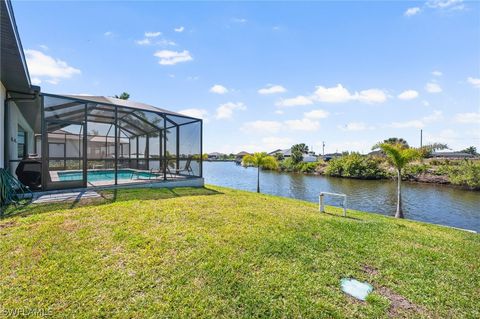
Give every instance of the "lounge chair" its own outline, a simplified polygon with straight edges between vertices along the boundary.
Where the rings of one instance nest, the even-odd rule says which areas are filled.
[[[193,168],[192,170],[191,163],[191,158],[187,159],[185,166],[183,169],[178,169],[177,167],[176,173],[180,175],[181,175],[182,172],[186,172],[189,175],[194,175]]]

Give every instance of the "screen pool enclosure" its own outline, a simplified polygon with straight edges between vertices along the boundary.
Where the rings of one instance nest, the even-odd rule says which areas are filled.
[[[102,96],[56,95],[41,93],[41,133],[35,135],[35,149],[42,161],[41,178],[42,189],[53,189],[155,182],[202,177],[202,120],[194,118],[141,103]]]

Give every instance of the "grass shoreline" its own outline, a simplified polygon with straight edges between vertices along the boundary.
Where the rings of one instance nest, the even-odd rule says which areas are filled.
[[[320,318],[457,317],[479,317],[478,284],[479,280],[480,236],[462,231],[421,222],[393,219],[386,216],[349,210],[349,218],[342,218],[340,209],[328,207],[328,214],[320,214],[315,203],[212,186],[202,189],[183,188],[173,189],[128,189],[104,191],[102,202],[35,206],[22,213],[0,221],[0,267],[4,270],[0,282],[0,309],[30,308],[50,310],[53,317],[214,317],[293,317]],[[356,301],[340,292],[339,280],[344,277],[352,277],[373,283],[376,289],[365,303]]]

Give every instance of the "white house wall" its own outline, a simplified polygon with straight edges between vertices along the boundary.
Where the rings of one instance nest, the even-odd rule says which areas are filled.
[[[25,119],[17,105],[13,101],[9,102],[8,117],[7,124],[9,128],[9,138],[7,142],[9,143],[9,157],[10,161],[16,161],[14,162],[10,162],[10,172],[14,174],[15,170],[18,165],[18,161],[22,159],[18,157],[17,139],[18,129],[19,124],[27,133],[27,153],[33,153],[34,149],[34,133],[32,129],[28,123]]]

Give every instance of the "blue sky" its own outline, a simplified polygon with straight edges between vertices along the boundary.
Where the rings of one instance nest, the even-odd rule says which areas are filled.
[[[419,131],[424,129],[424,142],[445,142],[454,150],[473,145],[480,149],[480,3],[454,0],[421,2],[235,2],[13,2],[16,18],[32,79],[41,86],[43,92],[87,94],[111,96],[126,91],[132,95],[130,99],[204,118],[204,150],[208,152],[269,151],[303,141],[319,153],[324,140],[326,152],[349,150],[367,152],[375,142],[394,136],[406,138],[413,146],[419,145]]]

